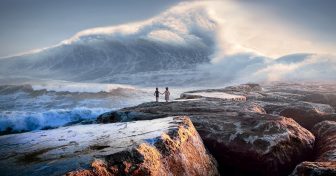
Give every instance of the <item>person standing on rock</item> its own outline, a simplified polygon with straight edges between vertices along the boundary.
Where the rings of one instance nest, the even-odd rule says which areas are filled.
[[[165,97],[166,102],[170,101],[169,100],[170,93],[168,89],[168,87],[166,87],[166,89],[164,93],[162,93],[166,96]]]
[[[159,94],[161,94],[158,89],[157,87],[154,93],[155,98],[156,96],[156,102],[160,101],[159,100]]]

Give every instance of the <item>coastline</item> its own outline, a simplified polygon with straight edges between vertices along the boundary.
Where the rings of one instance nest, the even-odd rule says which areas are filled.
[[[57,175],[61,174],[74,175],[170,175],[235,175],[299,175],[305,172],[331,174],[336,173],[335,160],[332,156],[336,153],[336,145],[330,141],[336,140],[336,116],[335,112],[336,102],[334,85],[282,84],[263,86],[256,84],[243,84],[224,88],[189,91],[181,94],[181,97],[170,102],[149,102],[105,113],[97,117],[96,123],[85,125],[77,124],[48,130],[44,130],[0,136],[0,141],[2,151],[0,157],[0,170],[10,176],[16,171],[11,168],[26,166],[18,172],[22,174],[34,172],[38,175]],[[325,133],[329,134],[327,139],[323,139]]]

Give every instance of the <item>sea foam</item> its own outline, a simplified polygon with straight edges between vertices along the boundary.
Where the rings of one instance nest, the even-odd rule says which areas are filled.
[[[40,112],[18,111],[6,111],[0,112],[0,131],[8,133],[16,132],[29,131],[43,129],[54,128],[74,123],[78,123],[83,121],[96,119],[95,118],[99,115],[112,109],[96,108],[76,108],[74,109],[57,109],[46,111]]]

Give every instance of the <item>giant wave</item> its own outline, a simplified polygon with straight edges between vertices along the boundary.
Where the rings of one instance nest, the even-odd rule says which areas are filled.
[[[95,82],[132,83],[137,84],[144,81],[150,72],[154,75],[153,79],[156,79],[163,75],[168,74],[175,73],[181,70],[192,70],[198,64],[210,62],[209,56],[213,53],[215,43],[214,34],[215,23],[208,18],[205,9],[196,8],[191,10],[187,18],[180,18],[183,12],[173,15],[172,12],[168,12],[157,18],[154,18],[147,21],[112,27],[92,29],[80,32],[70,39],[64,41],[58,45],[36,53],[13,57],[0,60],[1,74],[24,76],[30,76],[39,78],[58,79],[76,81]],[[137,75],[142,80],[131,82],[119,78],[127,76]]]
[[[224,29],[221,21],[229,21],[229,17],[222,19],[203,2],[181,3],[156,17],[144,21],[123,25],[90,29],[81,32],[55,46],[44,49],[40,51],[12,57],[0,60],[0,77],[10,78],[27,79],[54,79],[81,82],[117,83],[148,86],[163,85],[185,86],[210,84],[221,85],[228,82],[251,81],[272,81],[293,79],[298,80],[313,80],[317,79],[336,80],[329,75],[336,73],[335,64],[335,56],[331,54],[302,54],[286,55],[277,59],[256,52],[251,48],[243,47],[244,43],[239,44],[231,37],[221,38]],[[233,48],[240,48],[235,52],[228,52]],[[219,55],[223,52],[232,54]],[[323,65],[325,70],[320,70]]]

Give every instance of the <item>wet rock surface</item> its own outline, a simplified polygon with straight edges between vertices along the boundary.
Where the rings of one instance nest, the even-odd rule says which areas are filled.
[[[257,175],[286,175],[290,174],[297,164],[303,161],[310,161],[314,159],[313,150],[315,136],[307,129],[311,130],[314,125],[325,120],[336,121],[335,108],[332,99],[325,98],[336,94],[334,85],[292,84],[279,83],[270,85],[261,86],[257,84],[246,84],[218,89],[211,89],[187,92],[182,94],[180,99],[165,103],[158,103],[154,102],[146,103],[133,107],[126,108],[107,114],[103,114],[98,118],[98,122],[108,123],[119,120],[126,121],[149,119],[174,115],[188,115],[191,119],[202,138],[205,144],[218,161],[222,174],[239,175],[248,175],[252,174]],[[320,99],[315,101],[314,96],[320,97]]]
[[[309,102],[297,101],[298,102],[294,102],[278,105],[280,104],[265,105],[264,107],[265,111],[271,114],[279,114],[279,115],[291,118],[298,122],[299,124],[307,129],[311,130],[315,124],[327,120],[332,120],[336,121],[336,114],[334,113],[334,109],[330,105],[313,103]]]
[[[267,113],[273,114],[277,114],[288,117],[292,118],[305,128],[310,129],[317,123],[326,120],[336,121],[335,109],[336,85],[322,84],[279,84],[279,85],[275,85],[265,88],[265,96],[256,99],[263,105]]]
[[[316,157],[316,161],[336,162],[336,122],[332,121],[324,121],[315,125],[312,131],[315,136],[316,136],[315,149]]]
[[[302,176],[300,175],[309,176],[327,176],[336,175],[336,122],[330,121],[324,121],[315,125],[311,132],[316,136],[316,140],[314,149],[315,153],[315,157],[314,162],[303,162],[297,166],[291,175],[295,175]]]
[[[227,173],[239,175],[243,174],[250,175],[286,175],[302,160],[308,159],[309,155],[313,148],[314,137],[310,132],[303,128],[291,119],[283,117],[269,115],[265,114],[249,113],[229,116],[197,116],[191,117],[205,144],[213,154],[222,167],[221,169],[223,174]]]
[[[82,125],[59,128],[57,129],[19,134],[14,134],[0,137],[0,167],[1,175],[61,175],[65,174],[70,175],[218,175],[215,161],[205,148],[200,137],[188,117],[169,117],[154,120],[123,123]]]
[[[334,162],[302,162],[302,163],[298,165],[290,176],[332,176],[336,175],[336,163]]]

